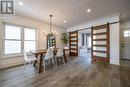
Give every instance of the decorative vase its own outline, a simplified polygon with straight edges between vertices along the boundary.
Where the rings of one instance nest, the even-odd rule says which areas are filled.
[[[67,45],[66,43],[64,49],[68,49]]]

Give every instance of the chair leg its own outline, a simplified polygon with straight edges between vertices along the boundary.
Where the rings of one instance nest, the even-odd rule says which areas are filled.
[[[30,64],[32,63],[30,62],[28,62],[27,65],[27,69],[28,69]]]
[[[28,62],[25,62],[23,68],[25,68],[25,67],[27,63]]]
[[[45,61],[43,61],[44,72],[46,72],[45,66],[46,68],[45,64],[46,66]]]
[[[26,61],[24,64],[25,67],[26,63]]]
[[[63,56],[62,59],[65,66],[65,61]]]
[[[55,64],[54,57],[52,60],[54,67],[55,68],[56,67]]]
[[[48,65],[52,64],[51,63],[50,59],[49,61],[48,59]]]
[[[57,58],[55,56],[55,62],[57,68]]]
[[[24,68],[26,68],[28,69],[28,64],[29,66],[30,62],[25,62],[24,64]],[[27,67],[25,67],[25,66],[26,66]]]
[[[30,61],[29,64],[30,66]]]

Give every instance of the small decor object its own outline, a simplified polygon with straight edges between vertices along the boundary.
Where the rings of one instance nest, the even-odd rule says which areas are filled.
[[[61,34],[61,40],[63,44],[64,44],[66,49],[67,49],[68,39],[68,34],[64,32],[64,33]]]

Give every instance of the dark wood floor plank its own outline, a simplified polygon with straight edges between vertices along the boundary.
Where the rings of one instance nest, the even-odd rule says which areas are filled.
[[[21,66],[14,67],[1,70],[0,71],[0,87],[130,87],[130,68],[128,67],[123,66],[123,67],[118,66],[100,62],[91,62],[89,58],[87,57],[77,57],[79,58],[74,58],[74,59],[69,61],[66,65],[61,64],[56,68],[49,68],[46,73],[43,72],[39,74],[32,65],[28,66],[28,68]]]

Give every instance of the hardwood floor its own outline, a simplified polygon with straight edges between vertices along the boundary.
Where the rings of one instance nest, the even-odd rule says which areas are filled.
[[[106,63],[96,62],[92,63],[91,62],[88,58],[80,57],[79,58],[75,58],[67,63],[64,67],[64,65],[61,65],[54,69],[50,68],[46,73],[43,72],[39,74],[40,73],[36,72],[35,68],[32,66],[31,65],[27,67],[19,66],[6,69],[0,70],[0,87],[130,87],[130,68],[126,67],[120,67],[115,65],[111,65]]]
[[[119,60],[121,61],[121,65],[123,66],[130,67],[130,60],[124,59]]]

